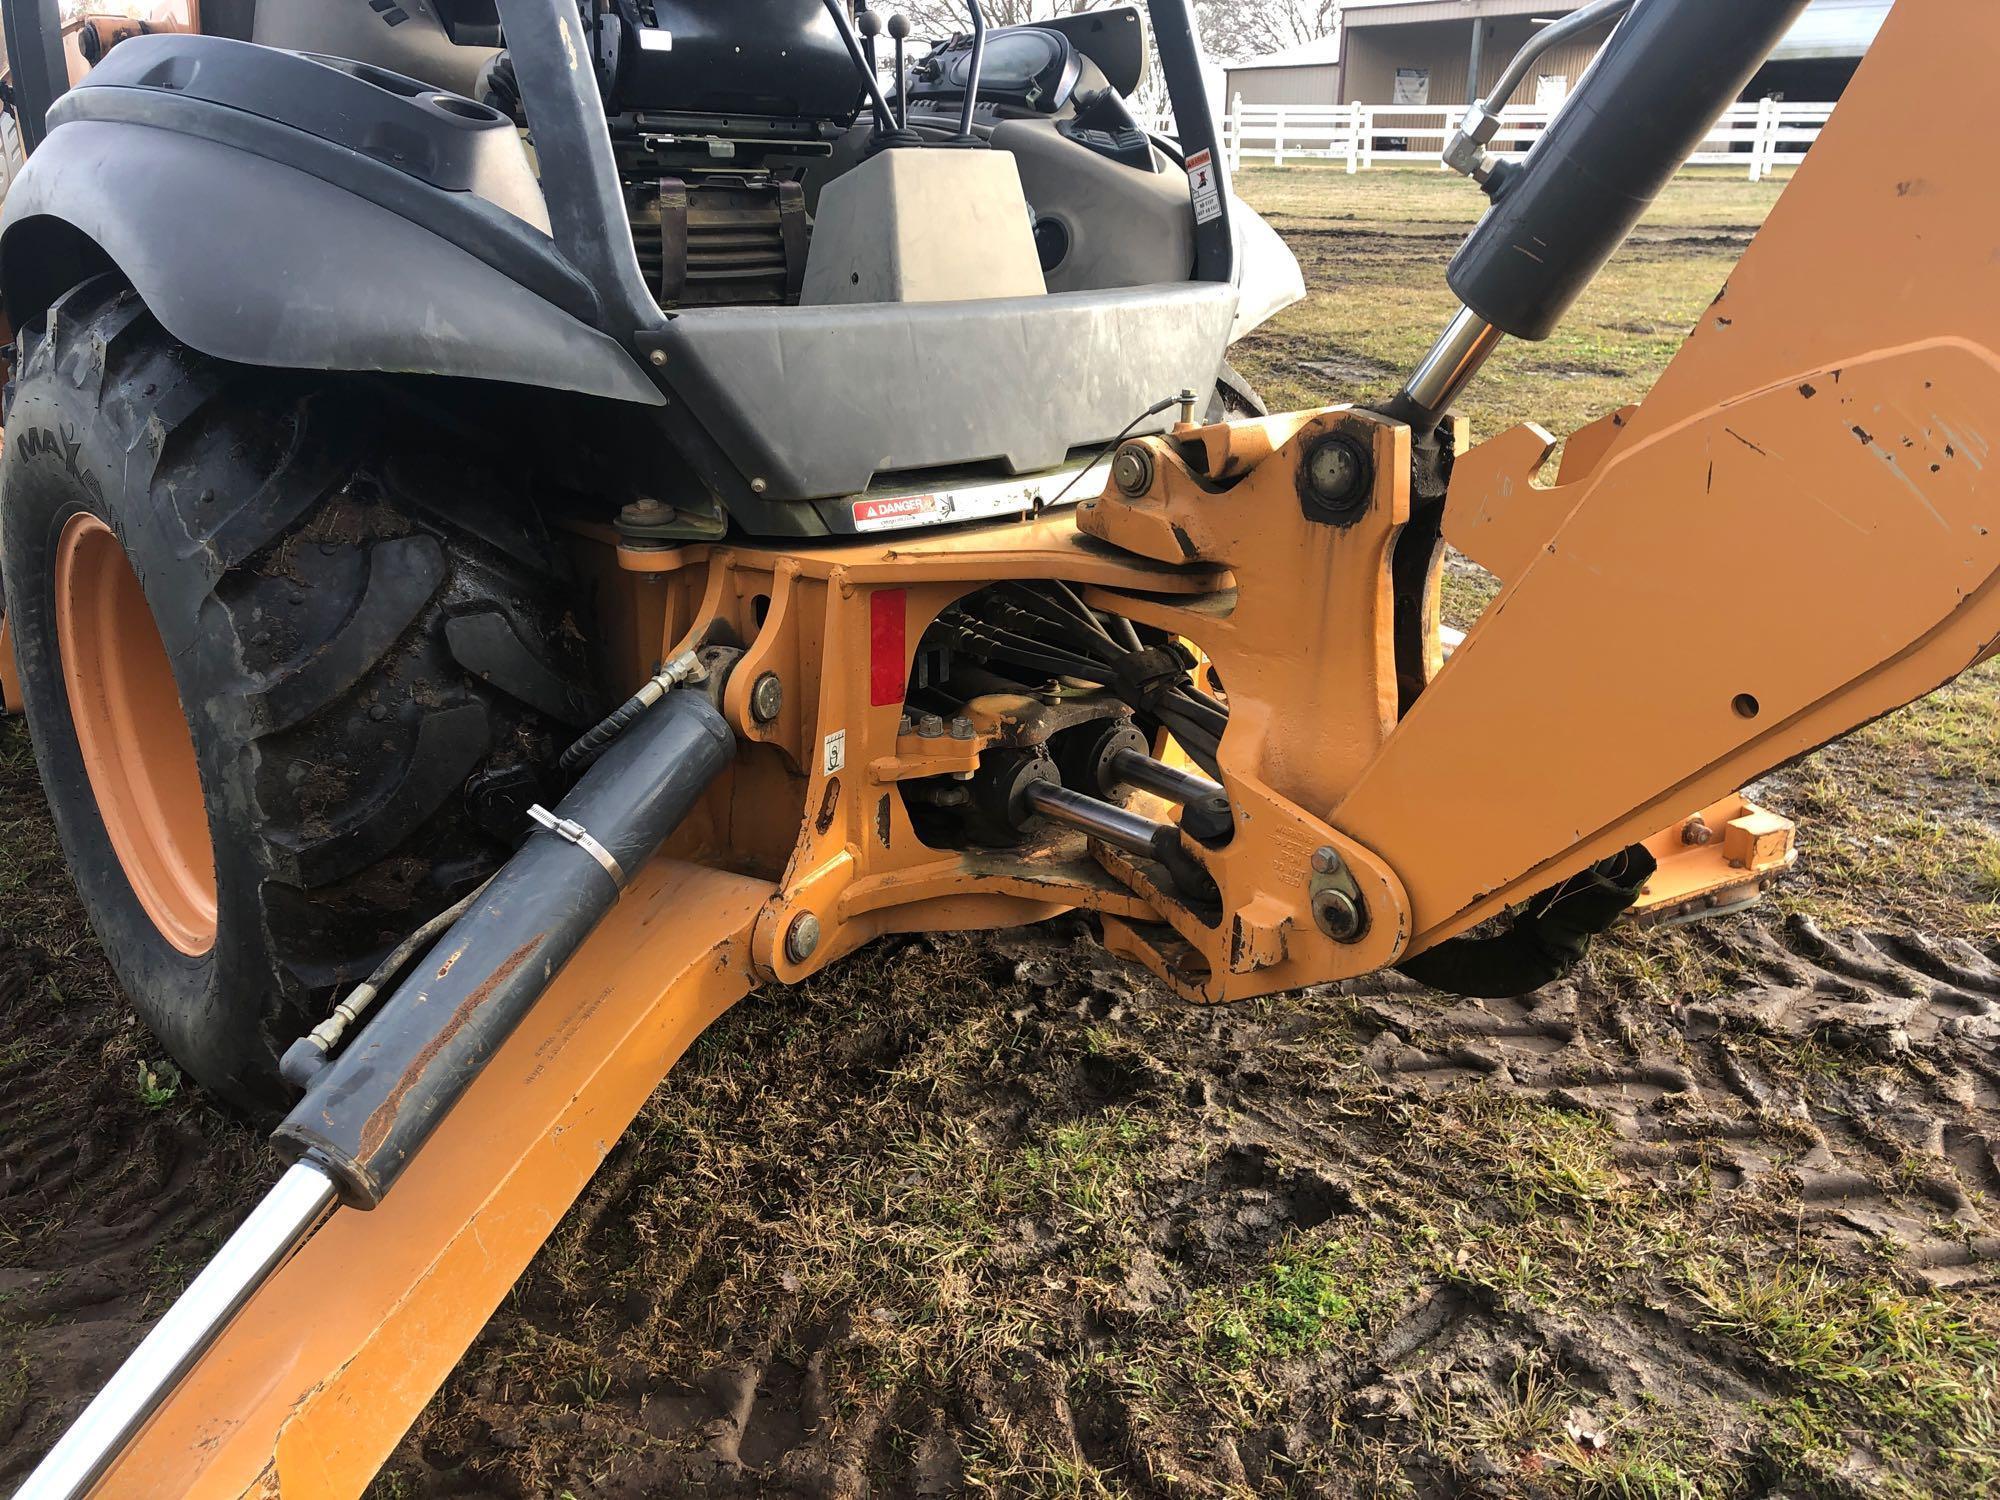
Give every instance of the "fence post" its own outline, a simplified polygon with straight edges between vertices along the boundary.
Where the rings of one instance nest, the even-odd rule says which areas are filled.
[[[1753,138],[1749,179],[1752,183],[1761,181],[1769,174],[1770,159],[1775,153],[1775,122],[1776,106],[1773,97],[1766,95],[1758,101],[1756,122]]]
[[[1286,107],[1281,103],[1276,109],[1273,120],[1273,167],[1280,167],[1284,166],[1285,147]]]
[[[1375,167],[1373,139],[1375,110],[1373,105],[1362,105],[1359,111],[1359,119],[1364,135],[1362,154],[1362,167],[1371,170]]]
[[[1350,176],[1358,172],[1361,129],[1361,113],[1362,107],[1359,102],[1353,102],[1348,106],[1346,168]]]
[[[1241,170],[1243,155],[1243,129],[1242,116],[1243,102],[1241,94],[1237,92],[1232,96],[1227,124],[1225,157],[1232,173]]]

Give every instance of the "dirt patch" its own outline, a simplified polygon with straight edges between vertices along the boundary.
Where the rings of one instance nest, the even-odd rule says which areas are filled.
[[[812,985],[745,1001],[663,1086],[393,1460],[374,1492],[386,1495],[1535,1494],[1871,1493],[1885,1477],[1918,1493],[1961,1494],[2000,1475],[1975,1423],[1991,1421],[2000,1235],[2000,953],[1905,933],[1833,938],[1797,917],[1619,943],[1592,972],[1521,1002],[1449,1002],[1391,976],[1223,1010],[1184,1007],[1102,952],[1080,921],[986,939],[925,937],[880,945]],[[0,892],[0,1483],[15,1480],[276,1173],[254,1133],[138,1069],[155,1048],[128,1015],[42,855],[41,875]],[[4,727],[11,775],[0,791],[11,854],[51,845],[14,725]],[[1680,993],[1631,976],[1661,941],[1704,978]],[[1926,1340],[1920,1361],[1890,1346],[1897,1327]]]
[[[258,1134],[185,1084],[126,1005],[76,903],[46,811],[19,719],[0,720],[0,1486],[22,1477],[28,1457],[52,1440],[58,1417],[79,1409],[235,1225],[277,1166]]]

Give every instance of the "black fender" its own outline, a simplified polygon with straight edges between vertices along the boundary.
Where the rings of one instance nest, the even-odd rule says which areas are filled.
[[[0,214],[0,297],[14,326],[39,315],[66,287],[111,263],[176,339],[212,357],[255,366],[476,378],[658,406],[664,398],[624,346],[596,322],[603,317],[591,285],[558,255],[537,201],[500,207],[484,184],[491,173],[450,135],[436,148],[423,132],[449,129],[421,115],[477,108],[408,80],[408,96],[305,57],[207,37],[135,37],[52,110],[50,133],[11,186]],[[245,108],[242,90],[298,95],[325,86],[332,96],[266,112]],[[376,114],[369,141],[341,141],[331,123],[356,119],[354,89]],[[459,181],[452,149],[469,156]]]

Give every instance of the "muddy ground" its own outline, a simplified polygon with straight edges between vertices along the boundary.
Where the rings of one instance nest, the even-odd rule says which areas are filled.
[[[1622,933],[1573,978],[1519,1003],[1451,1001],[1389,977],[1210,1012],[1179,1005],[1102,952],[1081,920],[999,937],[886,942],[812,985],[744,1001],[663,1086],[377,1482],[380,1496],[877,1495],[1968,1496],[2000,1485],[2000,677],[1991,670],[1775,778],[1760,791],[1805,824],[1805,865],[1759,913],[1680,932]],[[0,1486],[17,1478],[274,1175],[261,1140],[176,1077],[124,1006],[70,896],[19,723],[0,720]],[[1252,352],[1270,382],[1331,314],[1311,307]],[[1453,594],[1462,621],[1482,592],[1463,574]],[[1314,363],[1357,357],[1322,339]]]

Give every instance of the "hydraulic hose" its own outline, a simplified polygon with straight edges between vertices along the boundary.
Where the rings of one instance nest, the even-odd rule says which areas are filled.
[[[1803,10],[1806,0],[1639,0],[1595,58],[1578,86],[1520,166],[1491,172],[1483,183],[1494,204],[1452,261],[1446,277],[1452,289],[1478,319],[1515,338],[1544,339],[1597,273]]]
[[[416,956],[469,910],[486,888],[484,881],[478,888],[410,933],[362,983],[345,996],[325,1021],[292,1045],[281,1058],[280,1073],[286,1082],[302,1090],[311,1085],[349,1028],[366,1014],[385,986]]]
[[[1482,998],[1512,998],[1525,995],[1567,974],[1582,957],[1594,937],[1609,929],[1631,906],[1658,867],[1656,859],[1643,845],[1633,845],[1533,897],[1502,933],[1482,938],[1463,936],[1446,941],[1401,963],[1398,970],[1419,982],[1449,994]]]
[[[304,1159],[336,1181],[344,1204],[364,1209],[376,1206],[436,1127],[618,898],[627,878],[655,853],[733,758],[735,740],[726,722],[701,694],[672,692],[625,729],[555,810],[531,815],[539,826],[420,966],[386,1001],[356,1041],[328,1065],[274,1137],[287,1160]]]
[[[558,761],[558,768],[565,772],[577,770],[589,764],[620,734],[643,713],[673,688],[703,678],[704,670],[696,653],[686,652],[664,667],[644,684],[625,702],[563,751]]]
[[[1463,305],[1403,388],[1382,410],[1407,425],[1422,446],[1504,335],[1534,341],[1548,336],[1804,8],[1806,0],[1635,0],[1598,0],[1548,28],[1515,58],[1490,96],[1471,105],[1444,152],[1445,163],[1478,179],[1493,205],[1454,257],[1446,278]],[[1522,164],[1497,162],[1483,150],[1498,129],[1499,112],[1536,57],[1554,42],[1611,18],[1629,10]]]

